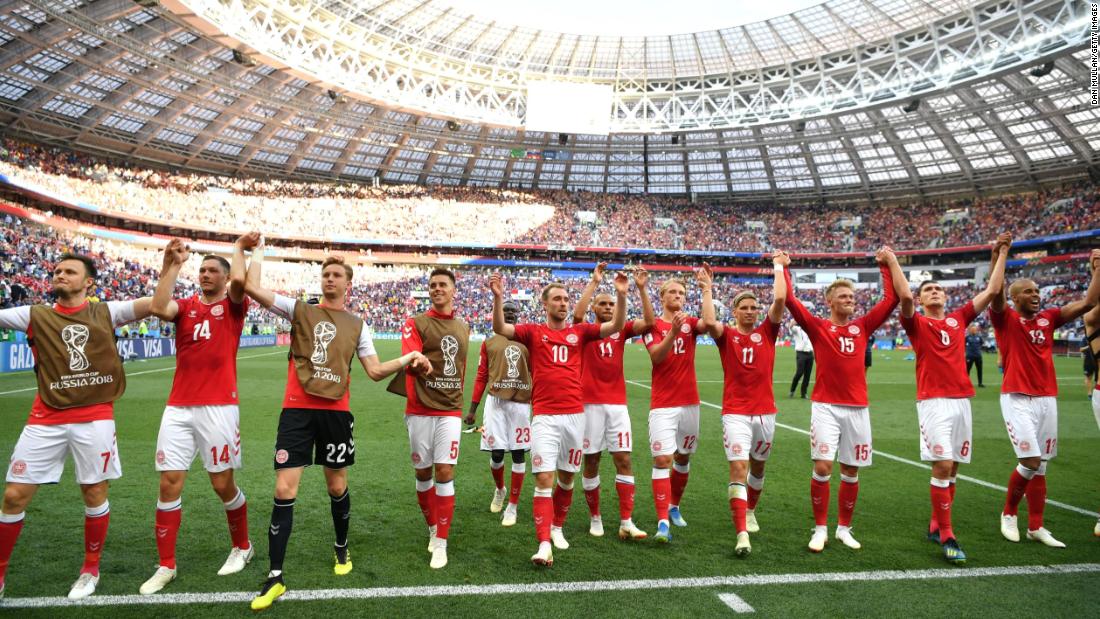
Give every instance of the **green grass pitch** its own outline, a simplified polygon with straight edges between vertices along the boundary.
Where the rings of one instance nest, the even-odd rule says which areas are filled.
[[[753,536],[753,554],[744,561],[733,557],[734,536],[726,497],[727,471],[718,410],[703,406],[701,434],[682,508],[689,527],[675,530],[671,545],[621,543],[613,533],[617,507],[610,458],[604,458],[602,503],[609,535],[598,539],[587,535],[587,512],[579,482],[565,534],[574,546],[555,553],[555,567],[538,571],[528,561],[536,546],[530,514],[532,478],[527,476],[517,527],[505,530],[488,508],[493,486],[476,434],[463,434],[449,565],[441,572],[429,569],[425,527],[416,503],[401,401],[356,369],[352,385],[358,461],[349,474],[354,511],[350,541],[355,568],[349,577],[332,575],[331,523],[321,470],[307,469],[299,497],[286,565],[289,590],[590,581],[891,570],[956,569],[1099,562],[1100,540],[1092,537],[1094,518],[1047,505],[1047,527],[1069,546],[1063,550],[1003,541],[997,528],[1003,493],[960,480],[954,512],[955,529],[971,560],[965,568],[950,568],[924,536],[929,514],[928,471],[879,456],[860,476],[861,488],[853,526],[864,549],[852,552],[833,540],[820,556],[806,551],[810,528],[808,437],[779,427],[757,515],[763,531]],[[1100,575],[1087,573],[879,582],[807,583],[790,585],[491,595],[361,600],[286,601],[267,612],[274,616],[469,616],[710,616],[733,613],[717,596],[734,591],[762,616],[933,616],[1016,613],[1022,608],[1052,616],[1085,616],[1097,612],[1093,599]],[[271,458],[286,373],[285,349],[242,350],[238,363],[245,467],[237,477],[250,503],[250,525],[258,556],[243,573],[225,578],[214,575],[230,548],[224,513],[197,459],[185,491],[178,553],[179,577],[164,593],[256,591],[266,572],[267,527],[273,487]],[[153,464],[157,429],[172,378],[173,359],[128,363],[128,390],[115,411],[124,476],[111,486],[112,519],[97,595],[134,594],[157,565],[152,523],[158,486]],[[41,488],[31,507],[7,577],[7,598],[64,596],[78,572],[82,555],[82,506],[69,464],[61,484]],[[1100,435],[1082,385],[1079,359],[1057,359],[1061,390],[1059,455],[1049,469],[1049,498],[1089,510],[1100,506]],[[918,461],[913,362],[904,360],[905,352],[877,351],[869,379],[875,450]],[[1004,486],[1015,462],[997,404],[999,378],[992,356],[986,360],[987,386],[974,398],[974,461],[961,473]],[[27,610],[0,608],[0,615],[54,617],[247,616],[247,603]],[[627,386],[635,432],[636,523],[653,534],[649,457],[645,442],[649,390],[633,383]],[[33,395],[32,373],[0,375],[0,453],[10,454],[26,418]],[[780,349],[775,375],[781,423],[808,429],[809,402],[785,397],[795,358],[790,349]],[[702,400],[720,404],[721,368],[715,348],[699,346],[697,370]],[[642,346],[627,347],[626,378],[647,385],[651,367]],[[396,355],[397,342],[379,341],[381,357]],[[468,384],[471,388],[478,346],[471,345]],[[837,483],[834,479],[830,531],[834,522]]]

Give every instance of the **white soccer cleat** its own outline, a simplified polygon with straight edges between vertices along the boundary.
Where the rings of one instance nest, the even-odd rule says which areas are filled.
[[[551,526],[550,533],[554,548],[560,549],[561,550],[568,549],[570,546],[564,535],[562,528],[553,526]]]
[[[1095,524],[1093,533],[1095,537],[1100,537],[1100,520],[1099,518],[1096,524]],[[2,590],[0,590],[0,593],[2,593]]]
[[[1020,542],[1020,537],[1017,524],[1017,516],[1013,515],[1007,515],[1002,512],[1001,517],[1000,530],[1003,537],[1009,541],[1014,542]]]
[[[1041,528],[1037,530],[1028,530],[1027,534],[1027,539],[1039,542],[1049,547],[1056,548],[1063,548],[1067,547],[1064,543],[1058,540],[1045,528]]]
[[[235,547],[232,549],[222,567],[218,570],[217,575],[222,576],[229,575],[241,572],[245,568],[255,555],[254,547],[251,543],[247,549],[242,549]]]
[[[437,526],[428,526],[429,537],[429,541],[427,547],[427,553],[433,553],[435,548],[435,544],[437,539],[436,534]]]
[[[760,531],[760,527],[756,518],[753,510],[748,510],[746,513],[746,518],[747,532],[752,533],[756,533]]]
[[[154,574],[140,586],[139,591],[140,595],[151,595],[160,591],[177,577],[177,569],[159,565]]]
[[[508,495],[507,489],[504,488],[494,489],[494,494],[491,502],[490,509],[490,513],[500,513],[502,510],[504,502]]]
[[[437,539],[435,545],[430,562],[430,567],[433,569],[440,569],[446,566],[448,562],[447,551],[447,541],[442,539]]]
[[[737,534],[737,540],[735,548],[735,554],[739,557],[743,558],[748,556],[751,552],[752,549],[748,532],[741,532]]]
[[[828,541],[827,530],[823,527],[818,528],[816,526],[813,533],[807,548],[812,552],[817,553],[822,552]]]
[[[515,505],[510,504],[504,509],[501,525],[505,527],[511,527],[516,524],[517,512]]]
[[[553,556],[551,543],[547,542],[540,542],[539,549],[531,558],[532,563],[538,566],[544,566],[548,567],[553,565]]]
[[[642,540],[647,538],[648,534],[644,531],[640,529],[631,521],[624,522],[621,522],[618,535],[621,540]]]
[[[597,537],[602,537],[604,534],[604,530],[601,516],[592,516],[590,522],[590,527],[589,531],[590,535]]]
[[[838,526],[835,533],[835,538],[840,541],[849,548],[854,550],[858,550],[861,548],[861,544],[852,536],[851,531],[849,527],[842,527]]]
[[[90,573],[81,573],[77,580],[73,584],[68,595],[68,599],[84,599],[94,594],[98,583],[99,577]]]

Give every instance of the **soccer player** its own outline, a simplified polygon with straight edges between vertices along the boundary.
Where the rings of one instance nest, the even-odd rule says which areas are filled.
[[[1083,354],[1093,359],[1094,367],[1100,362],[1100,304],[1087,313],[1084,318],[1086,334],[1086,349]],[[1094,388],[1091,394],[1091,404],[1098,426],[1100,426],[1100,384],[1094,373],[1093,380]],[[1100,537],[1100,518],[1094,526],[1094,536]]]
[[[176,369],[157,440],[155,466],[161,475],[154,530],[159,558],[158,569],[138,590],[144,595],[155,594],[177,577],[176,543],[182,517],[182,492],[187,473],[196,455],[201,457],[214,490],[225,507],[232,545],[230,553],[218,575],[228,575],[242,571],[255,554],[248,535],[246,498],[234,480],[234,470],[242,466],[239,420],[236,356],[249,304],[244,292],[246,271],[244,263],[233,265],[220,256],[206,255],[200,263],[198,281],[201,292],[185,299],[172,300],[179,272],[190,256],[190,249],[178,239],[172,239],[165,248],[164,261],[152,303],[152,312],[163,321],[175,325]]]
[[[815,526],[808,548],[813,552],[821,552],[828,540],[827,527],[833,459],[839,460],[841,467],[841,485],[838,495],[838,525],[834,536],[851,549],[862,547],[851,533],[851,521],[858,494],[858,469],[872,464],[871,431],[866,379],[863,365],[866,347],[871,333],[882,325],[896,306],[902,290],[896,281],[902,274],[898,260],[887,246],[875,253],[882,277],[883,298],[864,316],[853,318],[856,304],[854,283],[845,279],[837,279],[826,288],[825,300],[830,312],[827,320],[813,316],[797,298],[789,270],[784,270],[788,310],[810,337],[818,360],[811,400],[811,457],[815,464],[810,487]]]
[[[503,509],[502,526],[510,527],[516,524],[518,504],[525,477],[526,453],[530,448],[531,434],[531,406],[532,384],[528,348],[522,344],[495,334],[482,343],[471,405],[465,420],[467,424],[475,425],[477,409],[487,387],[489,391],[485,409],[481,449],[490,452],[490,469],[495,486],[489,512],[498,513]],[[504,301],[503,306],[504,322],[515,325],[519,308],[511,301]],[[510,452],[512,459],[510,489],[504,488],[504,451]],[[503,506],[506,496],[508,500],[507,508]]]
[[[965,344],[967,328],[1003,288],[1004,269],[1012,237],[1006,233],[999,236],[994,246],[994,262],[986,289],[963,306],[947,313],[945,306],[948,298],[942,285],[932,280],[922,282],[917,289],[916,299],[924,313],[918,313],[907,283],[900,297],[900,320],[909,337],[916,358],[917,408],[921,439],[920,443],[921,459],[932,464],[930,495],[932,508],[928,539],[942,545],[943,556],[949,563],[964,564],[967,558],[955,537],[951,520],[958,465],[971,462],[972,426],[970,399],[976,393],[966,371]]]
[[[1015,308],[1008,307],[1002,294],[998,294],[991,305],[990,314],[999,348],[1002,352],[1004,371],[1000,400],[1002,413],[1009,436],[1019,462],[1009,480],[1005,504],[1001,516],[1001,534],[1011,542],[1020,541],[1017,523],[1018,506],[1024,495],[1028,500],[1028,538],[1054,548],[1066,547],[1044,527],[1043,515],[1046,499],[1046,463],[1057,455],[1057,382],[1052,355],[1054,329],[1082,316],[1096,305],[1100,297],[1100,250],[1092,250],[1090,261],[1092,272],[1090,284],[1083,298],[1060,307],[1041,310],[1041,297],[1038,285],[1030,279],[1017,279],[1007,290]]]
[[[671,539],[670,523],[683,527],[688,525],[680,513],[679,506],[688,481],[691,455],[695,452],[699,428],[699,398],[695,370],[696,337],[706,329],[698,318],[686,314],[682,311],[686,295],[686,284],[679,278],[670,278],[659,287],[659,296],[662,306],[662,315],[643,339],[652,361],[651,406],[649,417],[649,442],[653,459],[652,480],[654,500],[658,520],[655,541],[667,544]],[[702,288],[702,304],[713,304],[710,286]]]
[[[65,253],[54,266],[51,287],[56,302],[52,305],[24,306],[0,310],[0,328],[25,331],[34,357],[38,389],[27,421],[11,456],[0,514],[0,598],[4,591],[4,579],[13,548],[24,525],[25,511],[41,484],[59,483],[67,454],[71,453],[84,502],[84,561],[78,577],[68,593],[70,600],[92,596],[99,581],[99,567],[110,519],[108,481],[122,477],[115,436],[114,403],[125,391],[125,376],[115,343],[115,327],[150,315],[151,298],[145,297],[130,301],[90,302],[87,297],[97,278],[96,262],[88,256]]]
[[[453,303],[456,290],[454,272],[444,268],[436,268],[429,275],[428,290],[432,308],[406,320],[402,330],[402,354],[421,353],[430,360],[433,368],[431,373],[404,372],[398,374],[394,381],[406,397],[405,420],[409,436],[412,462],[415,471],[417,499],[429,529],[430,568],[438,569],[446,566],[449,529],[452,525],[455,499],[454,470],[459,452],[464,382],[469,332],[466,322],[456,316]]]
[[[800,379],[801,383],[800,395],[802,399],[806,399],[807,391],[814,364],[814,355],[812,343],[804,330],[795,323],[791,325],[792,345],[796,352],[796,372],[792,380],[789,398],[793,398]]]
[[[524,344],[529,350],[533,382],[531,438],[532,465],[536,486],[533,503],[533,513],[539,548],[531,560],[535,565],[548,566],[553,564],[552,546],[563,550],[569,547],[562,530],[572,500],[573,478],[581,464],[583,449],[584,416],[581,369],[584,344],[622,331],[625,324],[626,294],[630,280],[621,272],[615,276],[616,304],[613,320],[602,324],[569,324],[569,292],[561,283],[550,283],[540,293],[547,319],[544,324],[507,324],[503,312],[503,280],[498,272],[489,277],[493,298],[493,328],[497,334]],[[553,489],[557,471],[557,489]]]
[[[619,539],[642,540],[648,535],[634,524],[632,518],[635,486],[631,463],[632,433],[627,401],[624,371],[624,352],[627,341],[648,331],[655,322],[654,311],[647,292],[648,274],[643,268],[635,268],[633,274],[642,305],[642,319],[628,320],[622,330],[600,340],[590,342],[584,346],[582,384],[585,418],[582,483],[590,513],[590,535],[603,536],[603,525],[599,507],[600,489],[599,466],[603,449],[611,453],[616,472],[615,485],[619,501],[620,524]],[[614,317],[616,300],[607,293],[595,294],[603,278],[606,263],[598,263],[574,311],[573,324],[583,323],[590,302],[597,324],[609,323]]]
[[[765,464],[773,446],[776,412],[773,385],[775,343],[779,333],[787,295],[783,272],[791,261],[785,252],[775,252],[772,256],[774,273],[773,296],[766,318],[757,325],[761,307],[755,294],[748,290],[735,295],[730,305],[735,323],[728,326],[717,320],[712,303],[704,303],[701,309],[702,323],[718,345],[724,373],[722,420],[724,445],[729,466],[728,498],[736,535],[735,555],[745,557],[751,553],[750,532],[758,531],[754,511],[763,487]],[[712,275],[709,266],[705,264],[696,277],[704,291],[712,287]]]
[[[421,352],[409,352],[396,359],[379,362],[369,330],[361,319],[346,309],[347,296],[352,284],[353,270],[338,256],[331,256],[322,263],[321,283],[322,299],[314,306],[261,287],[261,272],[264,249],[259,234],[254,232],[243,237],[234,247],[234,262],[243,263],[245,250],[253,249],[246,282],[246,293],[262,306],[291,321],[290,356],[282,411],[279,419],[274,458],[276,477],[274,502],[268,535],[270,567],[268,577],[251,604],[253,611],[266,609],[287,590],[283,576],[283,563],[293,524],[293,509],[304,467],[314,464],[323,465],[335,535],[335,575],[349,574],[353,566],[347,544],[350,519],[350,499],[347,480],[348,469],[355,461],[354,421],[350,408],[351,363],[357,357],[370,379],[378,381],[412,364],[414,371],[431,373],[431,364]]]
[[[966,367],[968,378],[972,367],[976,368],[978,383],[978,388],[984,388],[982,351],[983,338],[981,334],[981,328],[976,324],[971,324],[968,330],[965,340],[965,353]]]

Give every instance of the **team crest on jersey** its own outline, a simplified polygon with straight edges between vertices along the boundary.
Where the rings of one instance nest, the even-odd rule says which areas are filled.
[[[932,450],[934,455],[938,457],[943,455],[944,453],[944,449],[942,445],[938,444],[934,446]]]
[[[752,333],[750,336],[750,340],[754,343],[758,344],[762,342],[762,336],[758,333]]]
[[[829,453],[829,448],[828,444],[824,443],[823,443],[819,445],[818,450],[820,454],[824,455]]]
[[[848,328],[849,333],[853,335],[859,335],[860,331],[860,328],[856,325],[850,325]]]
[[[654,441],[652,445],[652,450],[655,451],[660,451],[662,447],[662,445],[660,441]]]
[[[547,335],[544,334],[540,337],[542,337],[542,342],[546,343],[549,339]]]
[[[495,441],[495,437],[491,435],[490,435],[486,437],[486,443],[491,447],[494,445]]]
[[[568,344],[574,345],[577,343],[579,338],[576,334],[571,333],[565,337],[566,340]]]
[[[279,464],[283,464],[287,462],[289,458],[289,454],[286,449],[281,449],[276,451],[275,457],[275,461]]]
[[[542,466],[543,460],[541,454],[537,454],[533,457],[532,462],[533,466],[538,467]]]
[[[422,459],[421,455],[417,452],[413,452],[411,455],[411,458],[414,465],[420,463]]]
[[[958,326],[958,321],[953,317],[948,317],[946,320],[947,327],[948,326],[952,328],[957,328]]]
[[[156,454],[156,460],[157,464],[163,464],[166,459],[166,453],[162,450],[158,450]]]
[[[11,473],[16,476],[21,476],[25,474],[27,466],[25,461],[21,460],[14,460],[11,465]]]
[[[212,316],[217,317],[223,315],[224,311],[224,306],[220,305],[216,305],[211,308],[210,312]]]
[[[680,329],[682,333],[687,334],[691,332],[691,325],[685,323],[683,324],[682,324]]]
[[[1045,318],[1040,318],[1036,321],[1038,326],[1042,327],[1046,327],[1050,324],[1048,320]]]
[[[590,440],[586,437],[583,441],[583,449],[587,450],[590,446]]]
[[[1020,450],[1025,452],[1030,450],[1030,443],[1027,441],[1020,441],[1019,446]]]
[[[610,337],[612,340],[616,340],[620,339],[620,333],[616,332],[617,333],[613,333]]]
[[[743,449],[741,445],[737,443],[735,443],[731,445],[731,450],[734,455],[741,455]]]

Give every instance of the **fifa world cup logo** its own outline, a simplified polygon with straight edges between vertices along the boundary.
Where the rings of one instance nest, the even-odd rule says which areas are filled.
[[[313,364],[320,365],[327,363],[327,349],[329,345],[335,337],[336,333],[336,327],[332,322],[323,321],[316,324],[314,331],[314,341],[313,352],[310,360]]]
[[[508,346],[504,351],[505,359],[507,363],[507,369],[506,374],[507,378],[514,379],[519,377],[519,372],[518,363],[522,355],[518,347],[514,346]]]
[[[448,335],[441,339],[440,347],[444,357],[444,368],[443,370],[444,376],[451,377],[457,375],[457,367],[455,361],[456,356],[459,350],[459,345],[455,337]]]
[[[89,339],[89,330],[87,326],[81,325],[68,325],[62,329],[61,334],[62,340],[66,347],[69,357],[69,369],[74,372],[87,370],[91,365],[84,351],[84,349]]]

